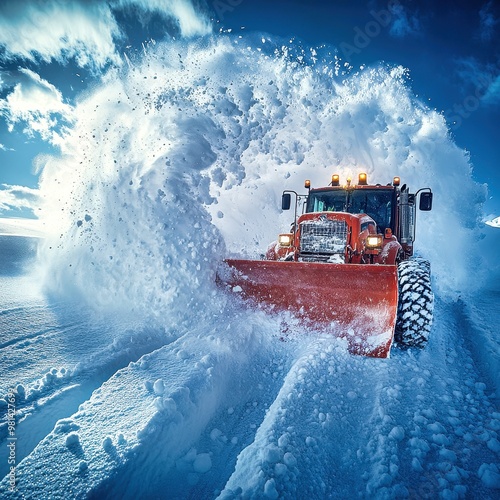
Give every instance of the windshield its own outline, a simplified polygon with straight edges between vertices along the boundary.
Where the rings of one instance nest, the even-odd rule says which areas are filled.
[[[373,189],[357,189],[350,191],[339,189],[329,191],[315,191],[311,192],[308,199],[306,212],[341,211],[356,214],[360,214],[365,213],[374,219],[379,229],[384,230],[385,228],[392,227],[393,190]]]

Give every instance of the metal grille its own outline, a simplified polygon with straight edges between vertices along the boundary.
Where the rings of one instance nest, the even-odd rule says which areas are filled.
[[[300,224],[301,235],[300,240],[300,253],[327,254],[343,254],[347,240],[347,225],[345,221],[329,220],[316,220],[314,221],[306,221]]]

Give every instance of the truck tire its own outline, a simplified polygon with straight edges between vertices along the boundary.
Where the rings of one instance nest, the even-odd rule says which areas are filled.
[[[414,258],[403,262],[398,265],[398,284],[399,292],[398,309],[395,330],[395,343],[404,348],[416,347],[420,348],[425,347],[428,340],[432,324],[434,299],[431,287],[430,264],[426,259]]]

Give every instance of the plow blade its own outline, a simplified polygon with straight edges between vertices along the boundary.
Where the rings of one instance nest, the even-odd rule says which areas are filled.
[[[229,268],[218,280],[231,288],[233,292],[240,293],[243,298],[274,311],[288,311],[298,318],[305,327],[324,330],[346,340],[351,353],[377,357],[388,357],[392,343],[397,313],[398,289],[396,266],[383,265],[333,264],[277,261],[227,260]]]

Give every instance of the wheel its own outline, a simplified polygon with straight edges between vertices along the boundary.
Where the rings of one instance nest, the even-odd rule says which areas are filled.
[[[398,265],[398,283],[399,291],[398,310],[395,331],[395,342],[402,347],[424,347],[428,340],[432,324],[434,299],[431,287],[430,268],[430,263],[426,260],[419,258],[414,258],[403,262]]]

